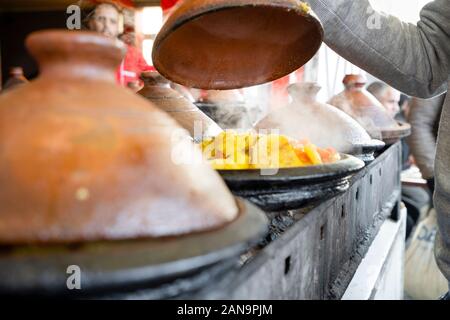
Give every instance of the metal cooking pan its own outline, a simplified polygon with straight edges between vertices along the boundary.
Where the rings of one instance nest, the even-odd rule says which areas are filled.
[[[172,238],[90,243],[71,246],[4,247],[0,249],[0,295],[20,295],[65,296],[72,297],[108,294],[119,291],[132,291],[142,289],[155,288],[212,267],[222,264],[230,266],[230,261],[238,258],[240,254],[259,241],[267,230],[268,221],[264,214],[257,208],[245,201],[237,199],[241,213],[236,221],[218,230]],[[81,273],[81,290],[68,290],[66,283],[68,277],[67,268],[71,265],[79,266]]]
[[[293,168],[287,168],[279,169],[277,173],[273,175],[261,175],[261,171],[256,169],[252,170],[219,170],[219,172],[232,192],[236,195],[247,199],[266,211],[275,211],[297,209],[303,206],[316,201],[326,199],[343,192],[348,189],[349,185],[348,178],[354,173],[362,169],[365,165],[363,161],[353,156],[341,154],[341,160],[335,163],[322,165]]]

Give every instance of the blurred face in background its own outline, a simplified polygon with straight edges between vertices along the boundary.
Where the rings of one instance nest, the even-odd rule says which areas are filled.
[[[120,30],[119,23],[120,13],[114,5],[108,4],[101,4],[96,7],[94,12],[92,16],[89,20],[88,26],[90,30],[98,32],[104,35],[109,37],[114,38],[118,37]]]
[[[377,98],[383,105],[391,116],[393,117],[399,113],[400,111],[399,105],[400,97],[400,92],[394,89],[394,88],[389,87],[385,89],[380,93],[380,94],[376,96]]]
[[[408,120],[409,117],[410,111],[410,99],[405,99],[401,105],[400,104],[400,109]]]

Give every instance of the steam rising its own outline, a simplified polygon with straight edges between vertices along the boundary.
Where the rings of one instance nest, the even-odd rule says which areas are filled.
[[[211,118],[223,129],[233,129],[248,130],[252,128],[252,123],[249,109],[243,97],[238,90],[209,90],[206,96],[201,99],[198,104],[199,108]]]
[[[380,111],[382,112],[385,110],[376,110],[377,106],[364,106],[364,110],[356,107],[353,100],[347,96],[345,92],[343,92],[333,97],[328,103],[335,106],[349,115],[359,123],[369,134],[373,139],[377,139],[382,140],[382,136],[380,128],[377,122],[377,117],[379,117]],[[395,122],[391,125],[395,126]]]
[[[353,118],[334,107],[326,104],[318,103],[315,99],[320,87],[314,83],[299,83],[290,86],[288,90],[293,100],[290,104],[281,107],[270,113],[255,126],[256,130],[263,129],[279,129],[280,133],[291,137],[298,140],[307,140],[321,148],[332,147],[342,153],[358,153],[360,150],[355,150],[358,146],[370,143],[371,139],[367,133]]]

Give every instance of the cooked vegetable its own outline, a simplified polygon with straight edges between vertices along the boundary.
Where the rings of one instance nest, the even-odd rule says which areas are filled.
[[[201,143],[204,157],[210,162],[215,169],[220,170],[233,170],[298,167],[316,165],[338,161],[340,158],[339,154],[332,148],[324,149],[319,148],[307,141],[296,141],[286,136],[273,134],[237,133],[233,131],[226,131],[213,138],[209,138]]]

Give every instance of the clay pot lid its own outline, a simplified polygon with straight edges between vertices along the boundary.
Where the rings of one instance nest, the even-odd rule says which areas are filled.
[[[337,107],[353,117],[368,131],[372,138],[381,139],[386,142],[385,136],[389,136],[389,140],[392,136],[398,137],[408,135],[408,126],[401,127],[396,120],[391,117],[381,103],[370,93],[364,87],[367,81],[364,75],[349,74],[344,77],[343,82],[345,86],[345,90],[331,99],[329,103]]]
[[[115,65],[117,60],[121,61],[125,55],[126,51],[126,47],[124,43],[117,39],[113,39],[104,36],[96,32],[88,31],[67,32],[67,30],[57,29],[47,29],[34,32],[27,37],[26,41],[26,45],[31,54],[36,55],[38,59],[42,56],[48,57],[49,62],[56,58],[65,58],[74,56],[73,59],[84,60],[85,58],[89,60],[89,55],[95,55],[104,58],[103,60],[94,60],[97,62],[114,60]],[[75,49],[77,54],[71,55]],[[98,51],[103,54],[98,55]],[[51,55],[49,52],[51,47]]]
[[[90,241],[119,240],[146,238],[174,237],[196,232],[211,231],[225,226],[238,217],[238,209],[234,199],[217,173],[207,164],[200,161],[201,153],[195,146],[185,130],[155,105],[116,84],[115,73],[123,57],[123,44],[97,34],[64,30],[66,31],[40,31],[27,37],[27,47],[37,60],[41,71],[37,79],[29,84],[0,96],[0,163],[9,165],[0,166],[0,245],[80,243]]]
[[[170,84],[169,80],[162,76],[159,72],[155,71],[145,71],[141,73],[141,78],[143,81],[145,85],[152,86],[165,87],[169,88]]]
[[[150,99],[181,99],[184,97],[179,93],[171,88],[169,80],[165,78],[160,74],[156,71],[146,71],[142,72],[140,77],[144,84],[143,88],[138,92],[142,95]]]
[[[59,29],[49,29],[32,32],[26,39],[26,46],[28,50],[38,63],[40,67],[40,74],[43,75],[47,73],[56,73],[60,76],[64,74],[71,76],[76,74],[83,77],[87,76],[99,78],[107,79],[111,82],[115,82],[115,72],[116,69],[125,56],[126,52],[126,46],[122,41],[104,36],[96,32],[88,31],[70,31]],[[97,68],[92,68],[93,63]]]
[[[216,123],[205,114],[193,103],[184,97],[184,95],[171,87],[170,82],[156,71],[149,71],[141,73],[141,78],[144,82],[144,87],[137,93],[140,95],[148,99],[162,110],[168,113],[184,128],[189,131],[194,140],[199,141],[203,140],[203,136],[208,137],[218,135],[222,130]],[[195,126],[200,124],[203,126],[195,130]]]
[[[144,84],[143,88],[137,93],[155,102],[155,100],[160,101],[157,104],[158,107],[163,109],[165,112],[194,111],[199,111],[197,107],[180,93],[170,86],[170,81],[156,71],[146,71],[141,73],[140,77]]]
[[[251,86],[275,80],[293,72],[310,60],[319,49],[323,38],[323,29],[321,23],[306,3],[296,0],[279,0],[275,1],[263,0],[192,0],[180,2],[168,18],[156,39],[153,50],[153,60],[155,68],[166,78],[189,87],[205,89],[233,89]]]
[[[347,74],[343,79],[343,83],[345,87],[349,87],[354,86],[363,87],[367,82],[367,80],[365,76],[361,74]]]

